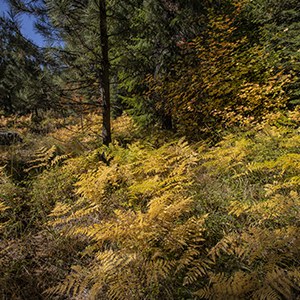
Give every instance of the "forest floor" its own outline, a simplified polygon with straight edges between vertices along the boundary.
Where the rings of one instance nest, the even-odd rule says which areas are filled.
[[[128,115],[124,115],[113,121],[113,143],[108,147],[101,145],[101,118],[95,114],[77,118],[58,118],[52,114],[38,123],[33,123],[30,117],[1,118],[1,127],[18,131],[24,142],[0,147],[0,295],[2,299],[242,299],[299,299],[300,289],[300,152],[299,111],[247,129],[224,133],[218,143],[212,144],[210,140],[194,142],[157,129],[141,130]]]

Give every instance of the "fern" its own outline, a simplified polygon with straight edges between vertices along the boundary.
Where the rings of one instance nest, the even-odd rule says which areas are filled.
[[[207,252],[203,249],[206,216],[192,216],[193,205],[194,201],[188,191],[188,187],[192,185],[191,175],[198,161],[197,155],[183,139],[175,143],[171,143],[157,149],[147,147],[137,144],[131,145],[129,149],[125,149],[115,146],[111,147],[113,157],[109,166],[99,163],[95,169],[82,175],[76,184],[77,192],[80,197],[74,205],[58,204],[51,214],[53,226],[65,230],[72,235],[85,236],[90,239],[92,244],[86,250],[86,255],[92,255],[95,261],[88,267],[90,275],[83,275],[84,279],[72,280],[72,290],[75,295],[81,282],[89,283],[81,290],[88,290],[90,299],[102,297],[110,299],[140,299],[151,294],[154,299],[161,294],[172,294],[172,290],[177,283],[172,281],[173,274],[177,274],[179,280],[182,284],[187,284],[204,275],[209,268],[209,260],[205,257]],[[52,290],[61,294],[68,293],[70,285],[68,279],[60,288]]]
[[[89,299],[158,299],[199,297],[205,299],[292,299],[300,289],[299,262],[300,237],[297,229],[299,225],[299,210],[298,153],[294,143],[291,130],[266,127],[256,134],[252,133],[238,136],[231,135],[213,148],[200,147],[197,152],[182,139],[159,147],[134,142],[126,148],[114,145],[105,150],[110,160],[109,166],[96,159],[99,149],[88,156],[70,173],[80,171],[73,186],[75,196],[73,201],[59,201],[50,216],[50,223],[59,233],[88,241],[88,245],[81,254],[90,261],[79,268],[70,272],[70,278],[51,291],[60,294],[84,295]],[[74,160],[68,159],[62,168],[71,171]],[[284,140],[290,141],[285,145]]]
[[[4,202],[0,201],[0,215],[1,217],[2,213],[9,209],[9,208]],[[0,221],[0,233],[3,230],[8,223],[9,222],[6,222]]]
[[[49,167],[50,166],[52,161],[55,157],[56,155],[57,149],[58,148],[54,145],[49,148],[43,147],[38,150],[35,154],[35,158],[32,160],[28,162],[31,166],[24,170],[27,172],[31,171],[32,170],[37,170]]]

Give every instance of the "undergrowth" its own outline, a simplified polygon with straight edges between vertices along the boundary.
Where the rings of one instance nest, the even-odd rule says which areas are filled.
[[[125,116],[115,122],[115,143],[109,147],[104,147],[93,138],[83,134],[79,129],[66,136],[62,127],[40,140],[35,152],[25,156],[26,180],[20,183],[16,181],[2,162],[0,192],[0,228],[1,232],[0,265],[0,291],[3,299],[227,299],[297,299],[300,292],[300,236],[299,232],[300,208],[300,152],[299,148],[300,136],[298,127],[299,113],[294,112],[289,115],[275,115],[251,129],[225,135],[218,144],[212,146],[206,142],[189,144],[184,138],[166,141],[162,144],[155,143],[159,136],[147,137],[143,140],[137,138],[138,134],[131,136],[128,132],[137,132],[130,118]],[[54,137],[61,142],[47,146],[50,139]],[[80,146],[73,152],[72,143],[77,139]]]

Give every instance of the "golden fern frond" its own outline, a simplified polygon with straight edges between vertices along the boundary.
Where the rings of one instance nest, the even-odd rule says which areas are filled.
[[[9,210],[9,206],[7,206],[4,202],[0,201],[0,215],[1,217],[1,213],[7,210],[8,208]],[[1,221],[0,224],[0,232],[4,227],[5,229],[6,224],[8,224],[8,222],[5,222]]]
[[[193,293],[194,296],[200,299],[213,299],[213,295],[209,286],[205,286],[205,287],[200,289]]]
[[[171,260],[159,259],[154,260],[146,261],[144,265],[144,270],[146,270],[146,282],[147,286],[150,286],[154,284],[159,287],[160,282],[161,282],[169,276],[171,270],[174,266],[175,262]]]
[[[57,202],[54,208],[50,214],[51,219],[48,222],[49,225],[54,227],[59,226],[65,225],[67,222],[66,217],[67,219],[67,217],[71,211],[71,205],[65,203]]]
[[[273,290],[271,286],[263,286],[263,287],[256,290],[252,295],[252,299],[257,300],[280,300],[282,299],[274,289]]]
[[[151,196],[158,188],[160,184],[160,179],[158,175],[157,175],[155,176],[154,176],[132,185],[129,188],[129,192],[132,194],[129,196],[133,197],[137,194],[142,194],[146,196],[148,195]]]
[[[237,271],[231,276],[229,276],[224,273],[220,273],[214,274],[210,272],[209,276],[210,280],[209,284],[195,292],[195,295],[203,299],[215,299],[219,300],[226,299],[244,299],[248,298],[248,296],[252,291],[255,286],[256,282],[255,278],[250,274],[241,271]]]
[[[58,202],[57,201],[56,205],[50,214],[51,217],[59,217],[64,216],[69,213],[71,209],[71,205],[69,204]]]
[[[76,265],[77,266],[72,266],[72,270],[68,276],[61,283],[54,287],[50,288],[45,291],[46,294],[53,295],[73,295],[82,290],[82,288],[80,288],[80,284],[82,280],[82,279],[86,273],[84,269],[80,266]]]
[[[236,235],[234,234],[229,234],[225,236],[209,251],[208,256],[215,262],[217,258],[221,256],[222,252],[226,254],[234,254],[234,246],[236,243]]]
[[[242,271],[236,271],[227,282],[226,294],[230,295],[232,297],[240,298],[244,297],[251,292],[252,292],[256,285],[256,279],[252,274],[246,273]],[[225,287],[220,286],[219,289],[218,294],[219,292],[222,296],[223,288]]]
[[[226,277],[225,273],[215,274],[210,273],[210,284],[199,290],[194,295],[203,299],[244,299],[248,298],[255,299],[263,299],[267,300],[272,299],[294,299],[295,291],[300,289],[296,286],[292,278],[292,272],[290,273],[277,267],[267,274],[262,283],[257,272],[249,273],[239,271],[235,273],[230,277]]]
[[[69,225],[67,230],[69,235],[74,235],[81,234],[81,231],[85,231],[92,221],[94,221],[93,216],[95,216],[99,210],[99,205],[93,203],[91,204],[84,201],[78,201],[75,205],[71,205],[66,203],[58,202],[56,204],[49,216],[51,218],[48,222],[49,225],[56,227],[61,227],[68,224],[73,225],[78,224],[78,226],[73,226],[72,230],[70,230]],[[83,207],[84,203],[87,206]]]
[[[55,158],[58,148],[54,145],[49,148],[43,147],[38,150],[35,154],[35,158],[34,159],[29,161],[28,163],[31,165],[30,167],[25,169],[25,172],[29,172],[29,171],[43,168],[51,166],[51,163],[54,158]]]
[[[0,213],[3,212],[9,208],[4,202],[0,201]]]
[[[157,217],[159,219],[164,220],[167,222],[169,221],[173,221],[177,219],[181,216],[191,211],[192,207],[193,200],[189,197],[184,197],[181,199],[176,200],[178,201],[172,201],[174,202],[169,205],[164,207]],[[152,206],[156,205],[152,201],[151,206]]]
[[[295,288],[295,285],[293,281],[288,275],[287,271],[278,267],[274,267],[271,272],[267,273],[266,276],[264,285],[266,285],[272,288],[277,293],[278,297],[279,298],[283,297],[285,299],[292,299],[293,297],[293,288]]]
[[[136,255],[134,254],[123,253],[119,251],[107,250],[106,251],[100,252],[98,253],[96,257],[97,259],[101,265],[101,269],[108,279],[115,274],[116,270],[122,269],[123,268],[132,262],[136,257]]]
[[[55,166],[66,160],[70,158],[71,154],[65,154],[61,155],[56,155],[51,161],[51,167]]]
[[[294,284],[294,287],[297,293],[299,294],[300,292],[300,268],[299,267],[295,267],[291,268],[288,272],[289,279],[290,277]]]
[[[184,266],[188,265],[193,260],[193,256],[200,254],[200,250],[202,245],[205,240],[203,236],[206,229],[204,224],[207,214],[198,218],[194,217],[189,218],[183,223],[176,226],[172,225],[164,239],[163,244],[165,250],[171,253],[175,253],[179,251],[185,249],[181,257],[178,261],[178,264]],[[172,223],[176,221],[176,218]]]
[[[236,201],[231,201],[229,207],[229,214],[230,214],[234,215],[238,217],[243,214],[247,212],[251,206],[252,205],[245,203],[240,202],[242,201],[234,200]]]
[[[217,145],[214,149],[203,155],[203,157],[206,161],[203,165],[212,170],[210,171],[214,174],[221,172],[225,172],[226,173],[234,171],[238,166],[242,166],[241,162],[246,162],[248,157],[251,152],[250,150],[251,146],[251,141],[244,138],[238,140],[232,135],[228,135],[224,140]]]
[[[197,282],[200,278],[206,276],[209,270],[211,269],[212,263],[209,259],[205,258],[199,258],[201,259],[193,258],[187,272],[186,272],[185,276],[183,280],[183,285],[190,285]]]
[[[284,220],[295,218],[293,219],[298,219],[300,199],[298,193],[295,191],[290,191],[289,195],[274,194],[270,198],[265,201],[258,202],[248,209],[249,214],[257,219],[259,223],[272,220],[276,222],[280,222],[284,225]]]

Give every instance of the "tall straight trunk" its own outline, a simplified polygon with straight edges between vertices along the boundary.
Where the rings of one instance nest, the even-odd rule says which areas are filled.
[[[103,144],[108,146],[111,142],[111,131],[110,104],[110,82],[109,75],[110,77],[109,71],[110,67],[108,53],[109,49],[108,42],[107,21],[106,4],[106,0],[100,0],[99,8],[100,20],[100,39],[102,55],[102,69],[100,81],[100,88],[102,99],[102,132]]]

